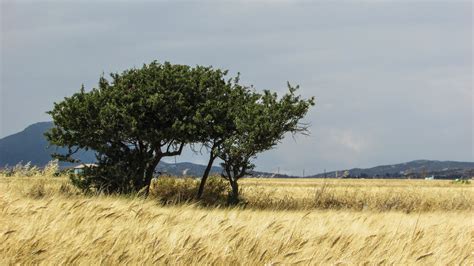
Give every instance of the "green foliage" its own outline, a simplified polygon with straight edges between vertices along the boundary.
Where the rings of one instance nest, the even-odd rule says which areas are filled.
[[[129,194],[137,191],[134,182],[138,182],[142,180],[133,175],[133,170],[122,164],[127,162],[125,161],[119,163],[113,164],[102,163],[99,167],[87,167],[83,168],[83,173],[79,174],[71,173],[69,176],[72,184],[84,192],[93,194],[100,193],[110,194],[114,193]]]
[[[222,166],[224,169],[223,177],[229,181],[232,189],[229,199],[230,202],[238,203],[238,193],[239,194],[237,181],[255,167],[251,161],[261,152],[271,149],[279,143],[287,133],[307,133],[307,125],[299,123],[306,114],[310,107],[314,105],[314,98],[306,99],[302,99],[294,93],[299,89],[288,84],[289,92],[278,99],[278,95],[267,90],[262,94],[252,92],[247,88],[235,84],[235,91],[240,93],[239,100],[232,111],[235,127],[233,134],[225,139],[219,148],[219,156],[223,161]]]
[[[465,185],[471,184],[471,181],[467,179],[456,179],[450,182],[453,184],[467,184]]]
[[[53,119],[55,126],[45,135],[52,145],[69,147],[69,154],[55,154],[56,158],[65,161],[74,161],[72,155],[80,149],[96,151],[99,168],[85,173],[82,177],[73,179],[74,183],[82,189],[99,189],[109,193],[124,193],[137,191],[149,185],[156,167],[163,157],[180,155],[185,144],[202,141],[202,122],[208,120],[207,116],[201,117],[202,104],[206,101],[206,97],[212,97],[214,89],[225,84],[223,77],[226,73],[209,67],[192,67],[181,65],[173,65],[167,62],[162,64],[155,61],[138,69],[130,69],[119,74],[113,73],[110,81],[101,76],[98,87],[86,93],[83,87],[78,93],[55,104],[53,110],[49,112]]]
[[[307,126],[299,122],[314,103],[314,98],[303,99],[295,94],[298,88],[288,85],[289,92],[279,98],[277,94],[266,90],[261,93],[255,92],[252,87],[239,85],[239,76],[233,79],[225,80],[227,72],[209,67],[196,66],[174,65],[167,62],[161,64],[155,61],[140,68],[129,69],[121,73],[112,73],[110,81],[101,76],[97,87],[88,92],[82,87],[79,92],[54,105],[54,109],[48,113],[53,117],[54,127],[45,135],[52,145],[68,147],[68,154],[56,154],[55,157],[64,161],[74,161],[73,154],[81,149],[97,151],[98,167],[88,169],[80,176],[72,175],[71,179],[74,185],[84,191],[98,191],[106,193],[130,193],[137,192],[149,187],[156,167],[163,157],[180,155],[185,145],[201,144],[210,150],[209,163],[197,192],[198,197],[202,197],[203,189],[214,160],[218,157],[222,159],[224,171],[222,177],[228,180],[231,187],[229,202],[238,202],[238,187],[237,180],[247,174],[254,166],[251,161],[261,152],[271,149],[280,142],[287,133],[307,133]],[[176,183],[165,178],[159,181],[165,187],[181,186],[179,200],[189,198],[187,193],[192,190],[188,183]],[[158,192],[167,200],[171,197],[165,191]],[[216,185],[215,181],[211,181],[211,186]]]
[[[232,137],[236,132],[236,111],[249,102],[244,96],[250,93],[249,89],[238,85],[239,75],[235,78],[229,80],[225,86],[216,86],[212,92],[200,106],[196,121],[197,121],[201,130],[200,134],[201,138],[200,143],[209,150],[209,160],[202,177],[200,186],[197,194],[197,198],[201,198],[203,194],[206,181],[212,167],[214,160],[219,156],[219,152],[225,140]]]

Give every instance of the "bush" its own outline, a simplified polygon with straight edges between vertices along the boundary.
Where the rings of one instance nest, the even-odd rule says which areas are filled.
[[[87,193],[122,194],[137,193],[144,185],[138,182],[140,174],[132,171],[133,167],[128,167],[127,165],[119,164],[111,165],[113,164],[100,164],[96,167],[87,167],[83,168],[83,172],[79,174],[70,173],[69,176],[72,184],[82,192]]]
[[[206,205],[222,205],[226,203],[227,199],[228,185],[226,181],[219,176],[210,176],[207,180],[203,195],[202,194],[201,202]],[[197,184],[196,190],[199,185]]]
[[[467,184],[465,185],[471,184],[471,181],[467,179],[456,179],[450,182],[453,184]]]
[[[199,180],[191,178],[180,178],[163,176],[153,180],[150,187],[149,196],[157,199],[164,204],[176,204],[196,201],[196,196],[199,185]],[[207,206],[210,205],[217,205],[224,204],[226,201],[227,184],[220,177],[214,176],[210,176],[207,181],[203,196],[199,202]]]
[[[197,191],[196,186],[196,180],[189,178],[181,179],[163,176],[153,180],[152,181],[149,192],[149,196],[157,199],[164,204],[174,204],[179,203],[188,202],[194,199]]]

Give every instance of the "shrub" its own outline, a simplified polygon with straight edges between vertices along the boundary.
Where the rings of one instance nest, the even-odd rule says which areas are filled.
[[[226,197],[227,197],[228,186],[227,182],[219,176],[210,176],[207,181],[205,189],[203,194],[201,198],[201,203],[208,205],[224,205],[227,201]],[[196,187],[197,188],[199,184],[197,184]]]
[[[136,189],[143,186],[135,184],[140,180],[135,177],[140,174],[131,170],[135,168],[122,164],[108,164],[106,163],[100,164],[96,167],[87,167],[83,168],[83,172],[79,174],[70,173],[69,176],[72,184],[85,193],[124,194],[128,194],[138,192]]]
[[[173,204],[187,202],[191,201],[194,198],[197,191],[196,180],[189,178],[180,179],[171,177],[164,176],[153,180],[150,186],[149,196],[157,199],[164,204]]]
[[[470,180],[466,179],[456,179],[450,182],[453,184],[467,184],[465,185],[471,184]]]
[[[199,180],[191,178],[180,178],[163,176],[153,180],[150,187],[149,196],[157,199],[164,204],[176,204],[196,201],[196,195],[199,185]],[[211,176],[207,181],[205,191],[199,203],[206,205],[218,205],[226,202],[226,196],[227,186],[226,182],[219,177],[215,176]]]

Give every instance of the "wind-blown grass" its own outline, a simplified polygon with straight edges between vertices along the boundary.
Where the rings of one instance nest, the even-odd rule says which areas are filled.
[[[269,208],[283,210],[332,209],[339,209],[385,211],[421,212],[432,211],[438,211],[471,210],[474,205],[474,190],[472,185],[453,184],[446,180],[392,180],[370,179],[361,180],[351,179],[246,179],[242,185],[243,189],[242,194],[248,202],[249,207],[264,209]]]
[[[443,209],[445,205],[423,209],[420,204],[410,212],[368,207],[359,209],[350,207],[334,208],[330,206],[307,209],[303,206],[283,211],[268,203],[266,207],[251,202],[255,199],[267,197],[264,193],[271,193],[275,199],[297,200],[306,198],[304,191],[309,187],[312,196],[311,189],[322,189],[322,181],[317,180],[308,187],[304,179],[300,187],[297,180],[247,180],[241,183],[248,204],[237,208],[215,207],[203,207],[197,203],[164,206],[153,198],[96,195],[92,196],[81,195],[62,178],[0,178],[0,265],[21,264],[160,264],[195,265],[207,264],[224,265],[240,264],[244,265],[307,264],[426,264],[455,264],[472,265],[474,258],[472,252],[472,214],[469,208],[450,210]],[[345,191],[352,187],[373,196],[373,200],[382,197],[385,190],[403,191],[402,181],[387,183],[383,181],[332,180],[330,185],[326,184],[324,189],[334,192],[341,200]],[[410,189],[422,191],[420,198],[429,195],[432,188],[436,195],[457,197],[457,193],[472,193],[472,186],[459,187],[444,181],[437,184],[431,183],[417,183]],[[289,182],[292,188],[277,182]],[[347,198],[355,196],[346,193]],[[430,198],[423,201],[429,202],[434,199]]]

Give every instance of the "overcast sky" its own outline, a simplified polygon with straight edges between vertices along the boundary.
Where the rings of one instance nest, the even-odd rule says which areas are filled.
[[[301,95],[316,97],[317,103],[304,121],[311,123],[311,136],[289,137],[275,149],[260,155],[256,161],[257,170],[288,172],[301,175],[304,168],[306,174],[339,169],[397,163],[417,159],[473,161],[473,101],[472,2],[443,1],[439,2],[385,1],[358,2],[340,1],[312,3],[227,2],[215,1],[194,3],[173,1],[156,3],[101,2],[92,1],[22,2],[1,1],[1,109],[0,138],[19,131],[32,123],[51,120],[46,113],[54,102],[77,91],[83,82],[88,89],[95,86],[101,73],[120,71],[155,60],[192,65],[210,65],[242,74],[242,83],[255,85],[256,89],[272,89],[284,93],[287,81],[301,86]],[[187,152],[179,161],[203,162],[203,158]]]

